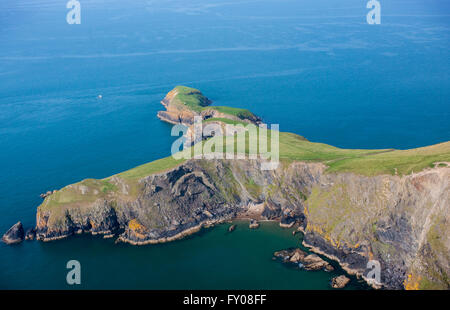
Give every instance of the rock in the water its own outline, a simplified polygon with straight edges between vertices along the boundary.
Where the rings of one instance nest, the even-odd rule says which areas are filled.
[[[31,228],[27,230],[25,234],[25,240],[34,240],[35,238],[36,231],[35,228]]]
[[[325,266],[325,271],[329,272],[334,271],[334,267],[332,265],[328,264],[329,265]]]
[[[258,228],[259,226],[259,224],[256,220],[252,219],[250,221],[249,228],[254,229]]]
[[[24,238],[24,230],[21,222],[20,221],[14,225],[3,235],[2,240],[4,242],[7,244],[11,244],[18,243],[22,242]]]
[[[307,256],[306,256],[303,261],[306,270],[319,270],[325,268],[328,264],[328,263],[315,254],[311,254]]]
[[[234,231],[236,227],[236,225],[234,224],[230,226],[228,230],[230,232]]]
[[[49,196],[57,192],[58,191],[54,190],[52,191],[48,191],[45,193],[40,194],[40,196],[43,200],[44,199]]]
[[[274,253],[274,257],[277,257],[282,259],[284,263],[289,263],[296,264],[307,270],[316,270],[325,269],[326,271],[330,271],[334,270],[332,266],[327,262],[319,257],[318,255],[314,254],[309,254],[309,255],[305,252],[298,248],[292,249],[293,248],[285,250],[278,251]]]
[[[289,261],[293,263],[297,263],[302,262],[306,255],[306,253],[299,249],[297,249],[293,252],[295,253],[290,257]]]
[[[336,277],[332,279],[331,284],[332,287],[335,288],[343,288],[347,285],[350,280],[350,279],[345,276],[346,275],[343,275]]]

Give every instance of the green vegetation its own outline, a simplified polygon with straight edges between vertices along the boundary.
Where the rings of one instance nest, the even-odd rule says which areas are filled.
[[[177,92],[177,95],[173,98],[172,102],[180,106],[185,106],[194,111],[199,113],[206,109],[212,109],[224,114],[230,115],[236,117],[240,119],[250,119],[255,118],[255,115],[247,109],[236,108],[223,106],[209,106],[211,102],[198,90],[196,89],[184,86],[178,86],[174,88]]]
[[[253,113],[246,109],[235,108],[231,107],[221,106],[211,106],[210,109],[213,109],[221,113],[230,115],[238,117],[240,119],[250,119],[256,117]]]
[[[325,144],[310,142],[303,137],[292,133],[279,132],[280,159],[281,163],[289,163],[294,161],[321,162],[328,166],[327,172],[332,173],[348,172],[370,176],[382,174],[393,174],[404,175],[420,171],[428,167],[432,167],[438,162],[450,162],[450,142],[443,143],[431,146],[408,150],[395,150],[391,149],[377,150],[342,149]],[[58,205],[71,205],[81,203],[91,202],[118,192],[117,186],[111,183],[111,177],[100,180],[88,179],[64,188],[47,198],[42,205],[43,209]],[[133,196],[138,193],[138,180],[149,175],[166,171],[184,163],[186,159],[175,159],[171,156],[145,164],[124,172],[117,174],[129,189],[129,195]],[[249,110],[224,107],[209,107],[209,101],[199,90],[182,86],[176,86],[177,94],[174,100],[193,110],[201,111],[205,108],[212,108],[223,113],[243,118],[254,116]],[[225,118],[209,118],[205,122],[217,121],[226,124],[247,126],[249,123],[242,121]],[[245,185],[251,194],[257,196],[261,190],[251,180]],[[247,132],[245,137],[246,143],[245,153],[249,155],[249,137]],[[271,131],[268,129],[268,145],[270,150],[271,140]],[[230,199],[235,195],[231,189],[229,193]],[[234,149],[236,154],[237,141],[234,141]],[[193,147],[182,152],[192,152]],[[226,139],[223,144],[226,151]],[[441,167],[447,164],[439,164],[437,166]],[[84,189],[88,190],[81,194]]]
[[[149,175],[157,173],[160,173],[175,167],[187,161],[183,159],[177,160],[171,156],[161,159],[139,166],[127,171],[118,174],[117,176],[127,180],[137,180]]]
[[[182,86],[178,86],[174,88],[177,90],[177,95],[173,98],[174,102],[180,105],[185,105],[190,109],[197,112],[201,112],[203,108],[209,105],[210,101],[198,90],[193,88]]]
[[[428,167],[434,167],[434,163],[450,161],[450,142],[443,143],[432,146],[409,150],[396,150],[390,149],[378,150],[341,149],[326,144],[310,142],[298,135],[290,133],[280,132],[280,160],[285,161],[306,161],[323,162],[329,167],[327,172],[350,172],[370,176],[381,174],[392,174],[404,175],[420,171]],[[254,117],[253,113],[245,109],[219,106],[208,106],[209,102],[198,89],[182,86],[176,86],[177,93],[176,101],[198,112],[207,109],[214,109],[222,113],[242,119]],[[135,168],[139,171],[126,172],[123,176],[134,175],[139,178],[149,172],[158,171],[161,164],[163,170],[177,163],[167,159]],[[249,125],[245,122],[226,118],[213,118],[205,120],[205,122],[219,121],[225,124],[238,125]],[[246,141],[246,155],[248,151],[248,135]],[[438,164],[440,168],[446,164]],[[270,144],[270,132],[268,146]]]
[[[450,142],[447,142],[439,144],[415,149],[405,150],[393,150],[389,152],[380,152],[376,154],[367,155],[354,158],[343,159],[329,164],[328,172],[343,172],[347,171],[365,175],[390,174],[394,174],[405,175],[414,172],[418,172],[428,167],[433,167],[433,163],[437,162],[450,160]]]
[[[304,138],[295,134],[280,132],[280,160],[289,162],[296,161],[301,161],[322,162],[328,166],[327,172],[350,172],[370,176],[382,174],[395,174],[395,167],[399,175],[405,175],[413,172],[418,172],[432,165],[432,163],[440,161],[450,161],[450,142],[443,143],[436,145],[416,149],[406,150],[395,150],[391,149],[381,150],[340,149],[326,144],[310,142]],[[148,163],[137,167],[117,175],[125,179],[138,179],[156,173],[162,172],[182,164],[185,160],[181,159],[177,160],[170,156],[165,158]],[[249,138],[247,134],[246,139],[246,154],[249,154],[248,141]],[[271,134],[269,129],[268,134],[268,145],[270,145],[270,136]],[[192,148],[184,151],[185,152],[192,151]],[[224,143],[224,149],[226,149],[226,143]],[[237,148],[235,142],[235,151]]]
[[[249,124],[249,123],[243,121],[239,121],[225,118],[210,118],[203,121],[204,123],[211,122],[221,122],[226,124],[235,125],[243,125],[245,126]]]
[[[66,210],[75,205],[81,207],[93,202],[100,198],[105,198],[109,193],[113,193],[117,191],[117,186],[111,183],[107,180],[85,179],[86,180],[67,186],[46,198],[40,207],[42,211],[50,210],[57,211],[59,215],[52,218],[61,218],[60,215],[63,215]]]

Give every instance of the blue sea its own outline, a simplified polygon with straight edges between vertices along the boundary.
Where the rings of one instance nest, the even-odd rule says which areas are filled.
[[[39,194],[88,178],[103,178],[153,160],[170,155],[171,126],[158,120],[155,113],[163,108],[159,102],[173,87],[179,84],[198,88],[216,104],[247,108],[263,118],[266,123],[280,123],[280,130],[298,133],[310,140],[345,148],[414,148],[450,140],[450,2],[445,0],[381,0],[381,25],[367,25],[366,0],[149,0],[145,1],[81,0],[81,25],[66,23],[66,0],[1,0],[0,5],[0,233],[4,232],[20,219],[26,228],[35,225],[35,209],[41,202]],[[300,240],[271,224],[267,224],[256,232],[242,228],[229,236],[222,226],[185,240],[163,245],[139,247],[116,245],[110,240],[82,236],[51,243],[27,242],[14,246],[0,245],[0,288],[71,288],[65,282],[65,262],[77,258],[85,271],[81,288],[298,288],[327,289],[332,275],[324,272],[312,273],[286,268],[271,260],[272,252],[288,246],[299,245]],[[350,288],[364,288],[354,279]]]

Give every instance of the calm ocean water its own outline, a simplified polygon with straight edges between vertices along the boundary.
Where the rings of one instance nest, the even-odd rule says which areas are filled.
[[[365,23],[365,0],[326,1],[228,0],[118,1],[80,0],[82,7],[82,25],[67,25],[65,0],[2,0],[0,4],[0,228],[1,234],[20,219],[28,227],[35,224],[35,211],[40,202],[39,194],[90,177],[101,178],[171,154],[170,126],[156,119],[156,112],[162,108],[159,102],[175,85],[183,84],[200,89],[217,104],[248,108],[270,123],[280,123],[280,130],[298,133],[311,140],[348,148],[412,148],[450,140],[450,50],[450,2],[443,0],[382,1],[382,25],[370,26]],[[224,227],[206,231],[199,236],[171,244],[136,248],[88,237],[79,237],[48,244],[28,242],[12,247],[0,244],[0,288],[65,288],[65,261],[79,259],[86,275],[82,287],[90,288],[326,288],[331,275],[326,273],[305,273],[283,267],[270,259],[272,251],[299,243],[287,233],[268,224],[257,232],[242,230],[226,236]],[[213,285],[209,274],[215,274]]]

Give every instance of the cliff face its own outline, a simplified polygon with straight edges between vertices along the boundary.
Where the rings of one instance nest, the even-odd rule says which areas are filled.
[[[306,203],[307,221],[304,243],[314,247],[316,251],[321,252],[341,262],[341,265],[351,273],[361,274],[366,266],[368,259],[380,261],[381,267],[381,279],[383,284],[390,288],[450,288],[448,276],[450,271],[449,261],[450,245],[449,231],[450,209],[450,190],[449,186],[450,168],[436,168],[401,177],[384,175],[373,177],[364,177],[351,174],[329,174],[322,176],[320,185],[314,185]]]
[[[37,239],[48,240],[65,237],[78,232],[105,233],[116,232],[119,241],[135,244],[145,244],[171,241],[197,231],[202,227],[249,214],[254,218],[282,220],[288,218],[293,219],[304,231],[304,242],[315,251],[336,259],[349,272],[363,276],[367,275],[366,265],[369,260],[378,260],[381,265],[381,282],[385,287],[398,289],[404,287],[413,288],[417,286],[449,288],[448,275],[450,270],[448,255],[450,247],[448,228],[450,199],[449,182],[450,168],[436,168],[403,177],[387,176],[366,177],[348,173],[325,173],[326,166],[321,163],[285,162],[275,171],[262,171],[258,160],[191,160],[165,172],[149,175],[140,179],[134,185],[124,178],[116,176],[109,180],[112,190],[105,194],[94,185],[72,185],[62,190],[72,193],[58,198],[55,194],[48,197],[37,211]],[[87,198],[60,205],[58,199],[64,201],[76,193]]]
[[[157,117],[164,121],[174,124],[180,123],[189,126],[194,123],[194,117],[200,115],[200,112],[195,112],[194,110],[190,109],[182,104],[176,102],[176,98],[180,92],[177,88],[175,88],[167,94],[165,98],[160,102],[166,109],[166,111],[158,111]],[[205,104],[209,104],[211,102],[205,97]]]
[[[282,227],[291,227],[294,223],[304,234],[304,245],[339,262],[348,272],[364,278],[370,283],[367,263],[374,260],[380,263],[381,285],[386,288],[407,289],[429,288],[450,289],[450,236],[449,232],[450,210],[450,142],[409,150],[346,150],[319,143],[312,143],[297,135],[280,132],[280,164],[276,170],[261,170],[261,160],[216,160],[196,159],[185,161],[168,157],[102,180],[88,179],[49,194],[38,208],[36,219],[36,238],[46,241],[84,232],[117,236],[117,240],[137,245],[172,241],[197,231],[202,227],[239,217],[279,220]],[[247,110],[225,107],[209,107],[210,101],[195,89],[178,86],[161,101],[167,110],[158,113],[159,118],[172,123],[181,123],[189,127],[187,141],[197,141],[192,133],[194,117],[199,116],[207,122],[218,125],[248,123],[258,124],[261,120]]]

